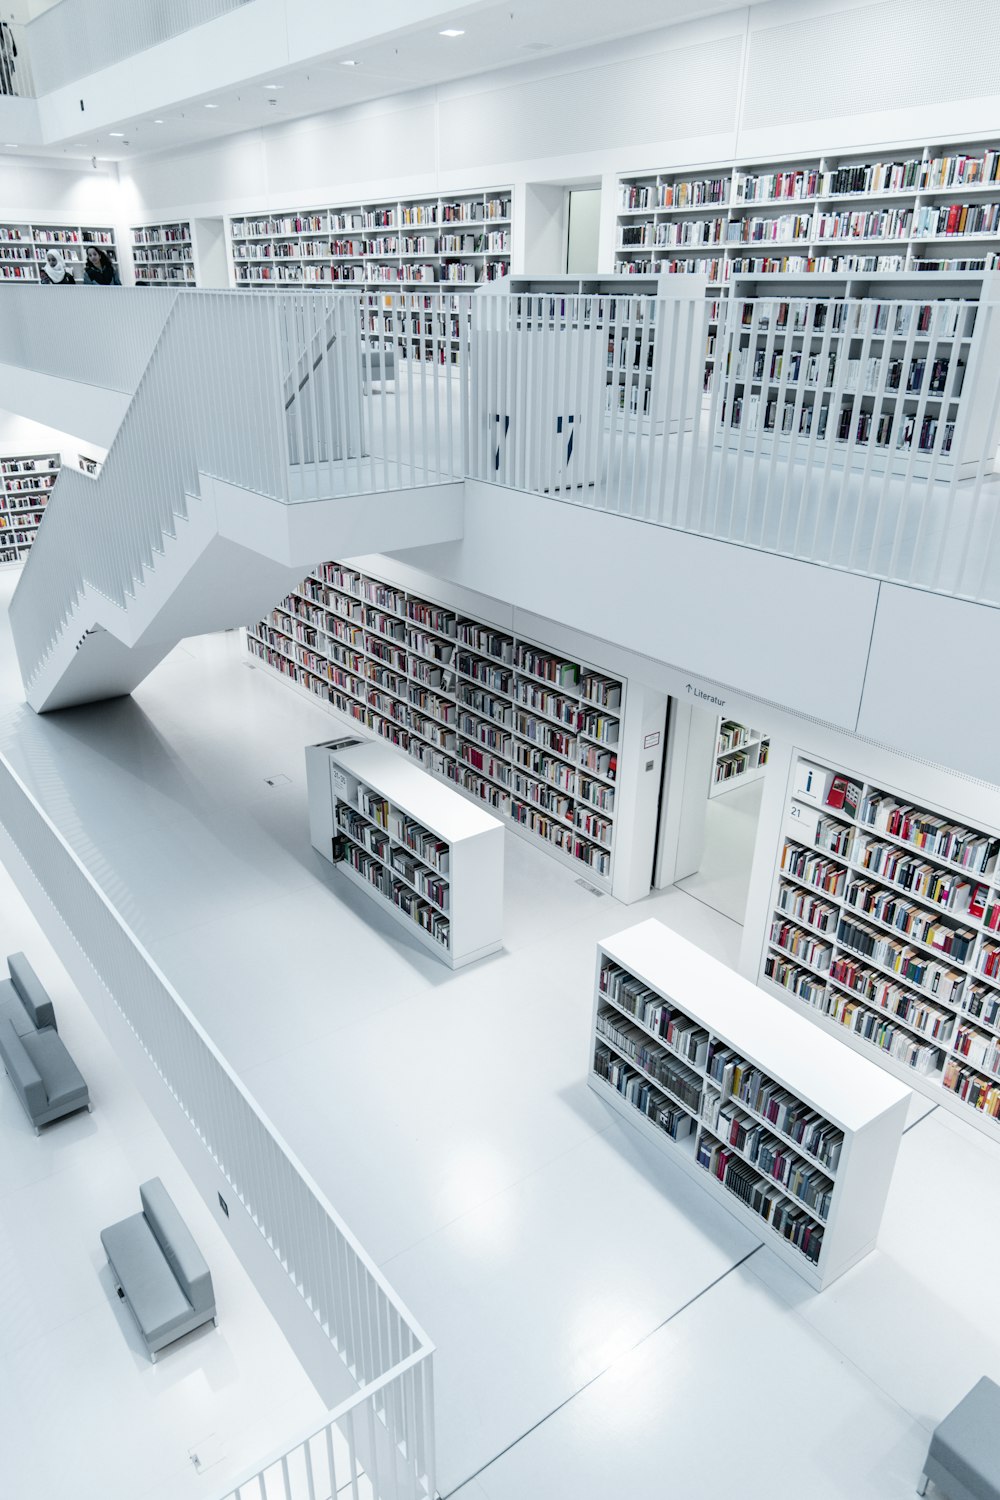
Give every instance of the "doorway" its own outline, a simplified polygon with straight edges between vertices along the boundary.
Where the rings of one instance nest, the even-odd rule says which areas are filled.
[[[668,759],[664,777],[654,885],[659,888],[670,884],[741,925],[745,917],[770,741],[765,727],[745,723],[672,698]]]
[[[192,225],[193,248],[196,273],[196,283],[199,288],[226,289],[230,285],[224,223],[222,218],[196,218]]]
[[[568,198],[568,225],[566,259],[566,273],[573,275],[586,276],[595,275],[598,270],[601,199],[600,188],[569,189]]]

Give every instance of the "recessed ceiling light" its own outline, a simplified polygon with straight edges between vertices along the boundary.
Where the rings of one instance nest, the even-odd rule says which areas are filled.
[[[445,37],[454,38],[465,34],[463,29],[459,29],[449,28],[441,30],[439,34]]]
[[[267,90],[278,90],[284,87],[283,86],[275,83],[269,83],[263,87]]]
[[[218,104],[212,103],[206,103],[204,107],[207,109],[216,109],[219,107]]]
[[[5,143],[5,149],[18,149],[19,143]]]
[[[165,122],[161,119],[156,119],[152,122],[156,125],[161,125]]]
[[[109,134],[112,138],[124,138],[124,132],[111,131]]]
[[[340,65],[347,67],[355,67],[359,65],[357,60],[351,59],[340,59]]]

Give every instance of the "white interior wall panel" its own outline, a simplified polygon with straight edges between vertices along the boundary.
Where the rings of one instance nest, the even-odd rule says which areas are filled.
[[[855,727],[878,589],[874,581],[518,491],[503,490],[503,527],[496,526],[496,492],[492,486],[468,480],[464,540],[418,551],[409,560],[432,573],[649,656],[850,730]],[[601,607],[604,579],[629,580],[629,589],[614,588],[614,613]]]
[[[121,179],[126,221],[130,223],[163,222],[228,213],[235,205],[247,212],[265,204],[265,152],[261,132],[251,132],[228,137],[211,144],[194,147],[181,152],[147,157],[122,169]]]
[[[990,664],[1000,661],[1000,611],[965,601],[884,583],[880,591],[857,732],[883,743],[919,747],[919,755],[944,766],[959,764],[968,773],[1000,785],[1000,705]]]
[[[763,4],[447,84],[228,137],[217,144],[123,164],[129,207],[123,217],[138,222],[262,208],[464,188],[492,180],[514,184],[604,176],[607,255],[616,174],[724,160],[736,153],[772,156],[996,132],[1000,111],[1000,81],[994,61],[1000,48],[1000,7],[995,0],[859,0],[769,0]]]
[[[440,100],[440,164],[443,171],[470,168],[477,163],[510,162],[540,156],[566,156],[652,141],[686,140],[734,129],[742,43],[739,35],[695,41],[679,48],[659,46],[622,60],[578,66],[572,71],[473,89]]]
[[[292,204],[302,207],[346,198],[378,196],[381,183],[386,193],[403,192],[405,183],[423,176],[426,184],[415,191],[431,190],[434,186],[436,112],[432,97],[401,104],[387,102],[305,119],[263,132],[263,165],[268,205]]]
[[[768,8],[752,14],[742,118],[743,130],[792,125],[817,119],[870,114],[874,108],[885,110],[981,97],[997,91],[997,54],[1000,47],[1000,8],[994,0],[900,0],[876,0],[872,3],[817,7],[797,5],[795,18],[769,24]],[[957,48],[955,36],[966,40]]]

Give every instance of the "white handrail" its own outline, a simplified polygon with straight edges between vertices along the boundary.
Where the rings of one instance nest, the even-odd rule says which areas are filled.
[[[0,826],[56,910],[113,1004],[227,1183],[233,1200],[242,1206],[359,1388],[356,1396],[329,1416],[327,1424],[354,1426],[352,1412],[364,1410],[366,1424],[355,1445],[372,1483],[381,1472],[387,1487],[374,1489],[378,1500],[423,1500],[434,1493],[432,1343],[306,1169],[300,1162],[137,937],[131,931],[50,816],[9,761],[0,754]],[[287,1490],[287,1500],[298,1500],[299,1491]]]

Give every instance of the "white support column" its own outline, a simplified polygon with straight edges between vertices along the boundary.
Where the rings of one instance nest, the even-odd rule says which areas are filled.
[[[705,823],[716,741],[716,715],[711,712],[674,698],[670,700],[671,707],[666,772],[664,778],[654,884],[657,889],[667,887],[698,870],[704,853]]]
[[[655,853],[658,804],[666,736],[666,713],[668,700],[665,695],[635,680],[628,680],[619,747],[620,780],[615,800],[615,855],[611,894],[627,904],[643,899],[650,891]]]

